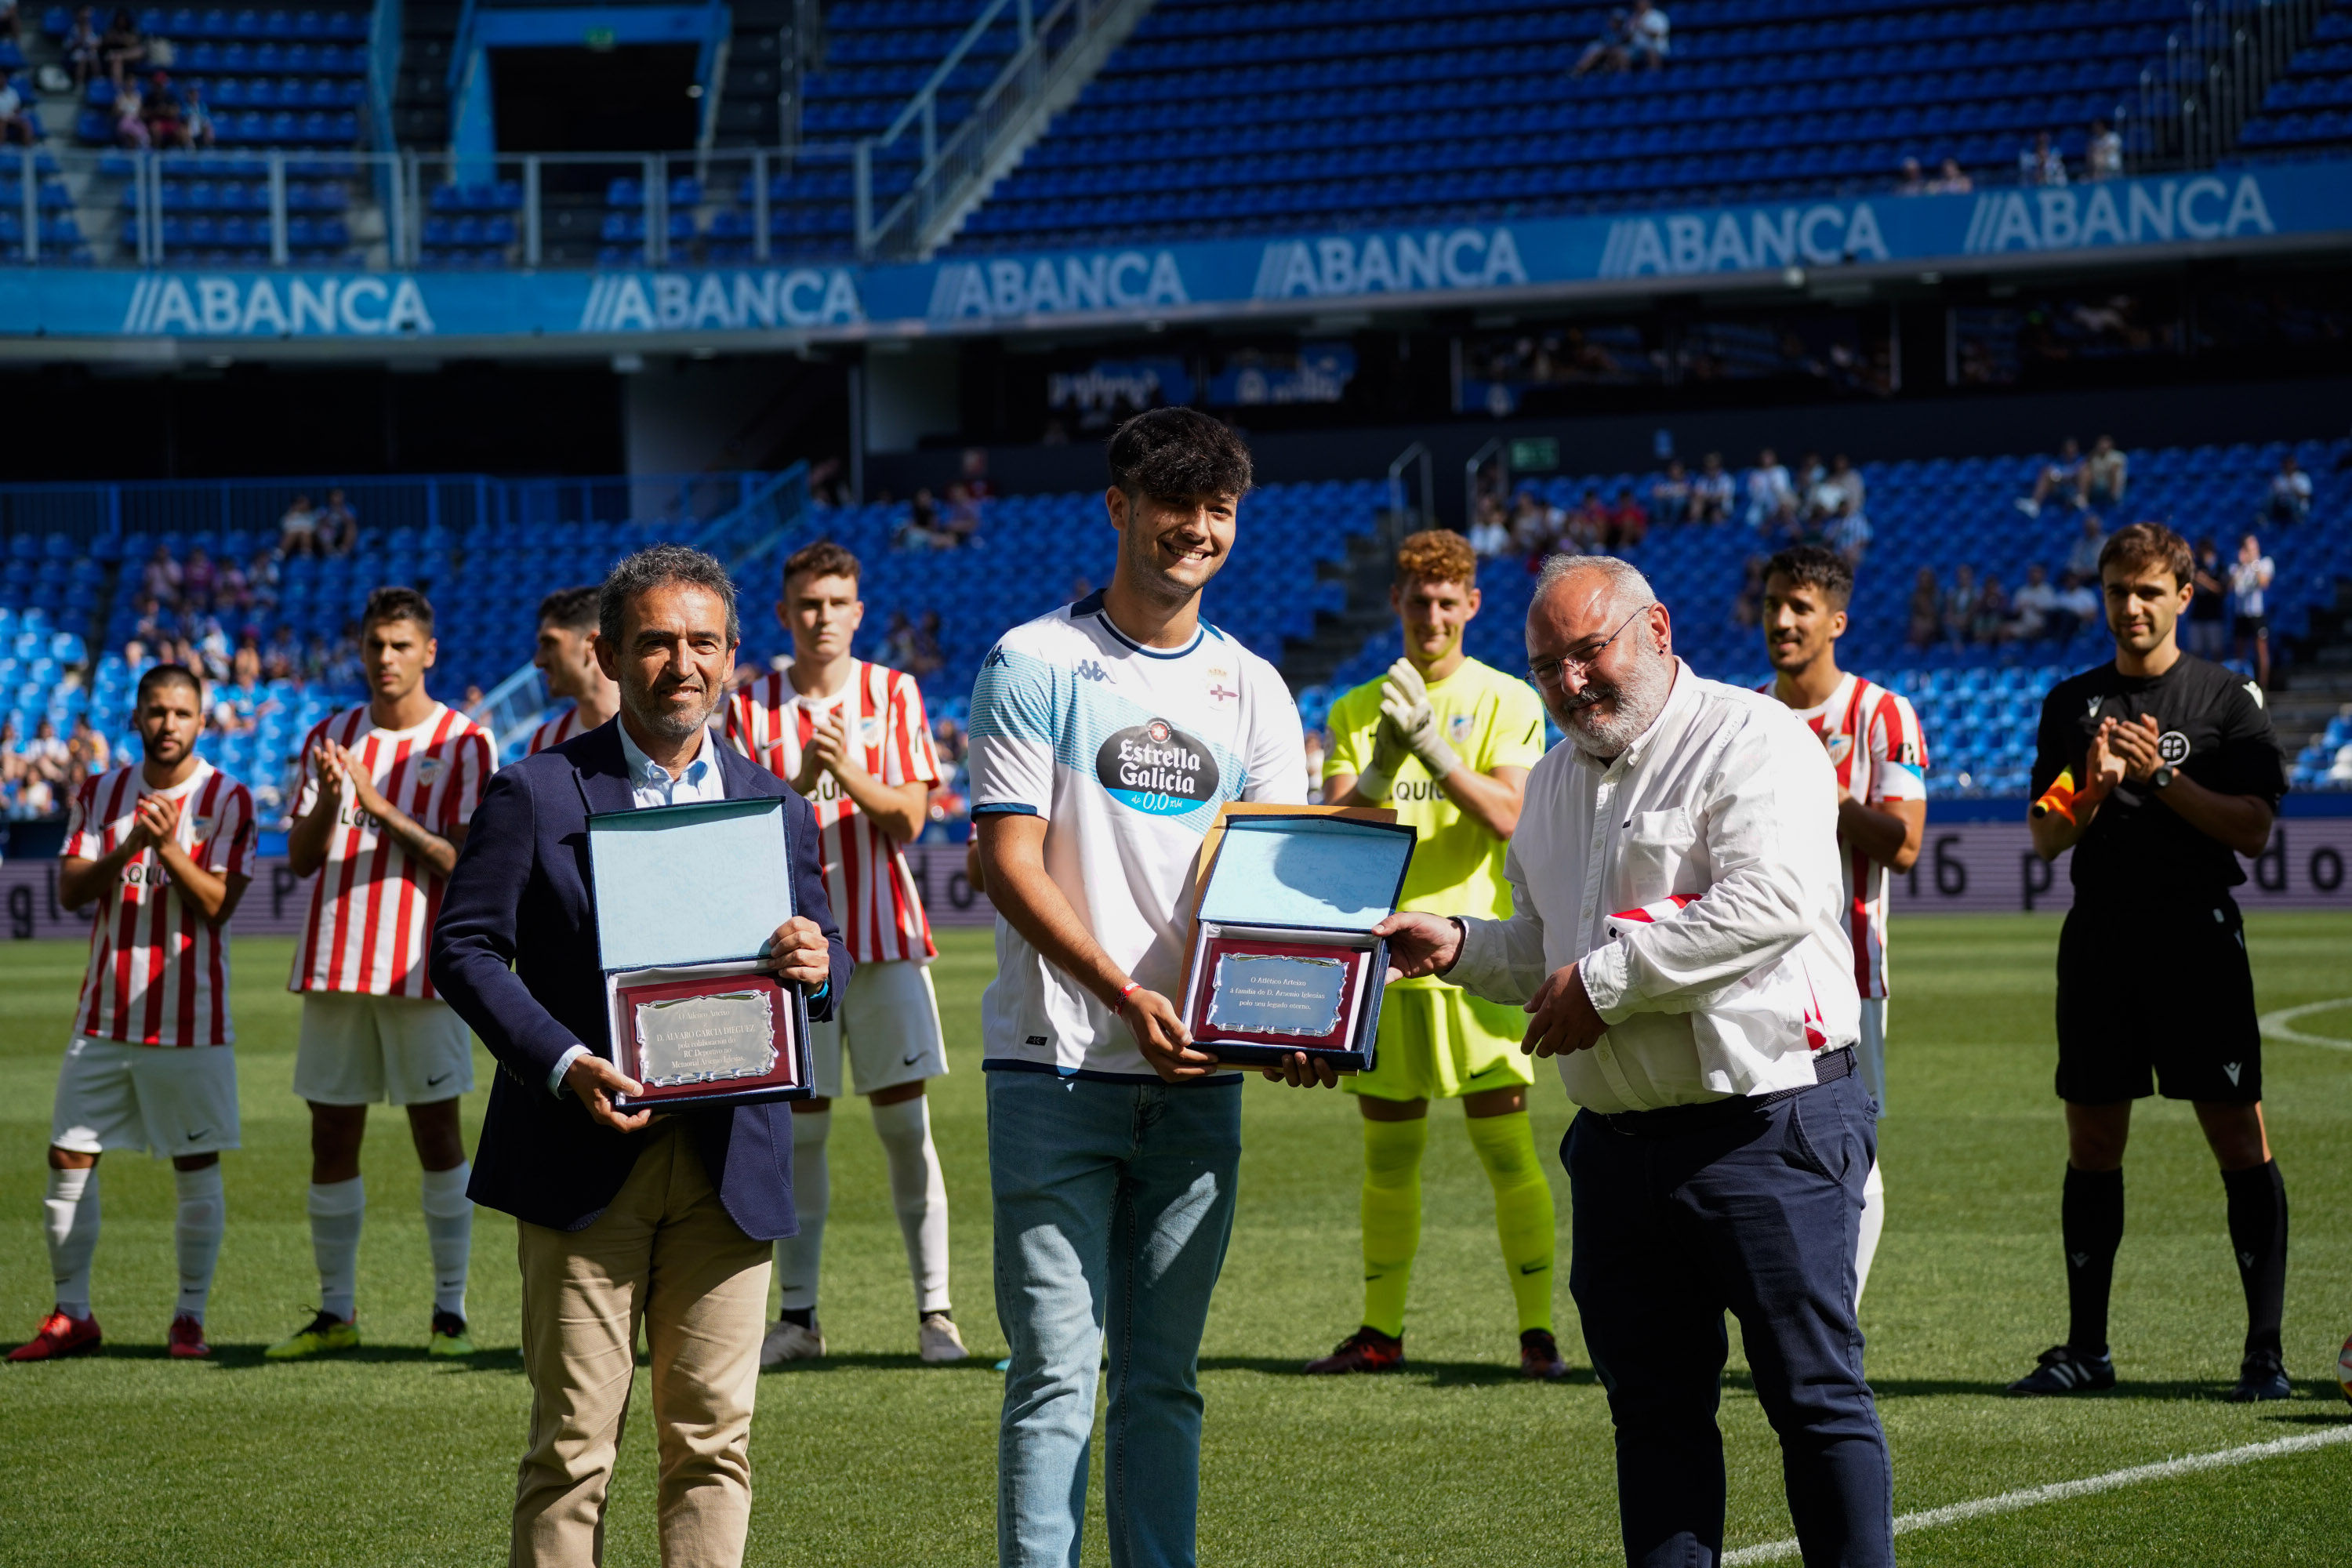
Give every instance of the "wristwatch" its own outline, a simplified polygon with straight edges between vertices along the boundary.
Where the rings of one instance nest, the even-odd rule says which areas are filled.
[[[2149,779],[2150,787],[2158,791],[2168,788],[2174,780],[2176,773],[2175,768],[2169,763],[2161,763],[2152,773]]]

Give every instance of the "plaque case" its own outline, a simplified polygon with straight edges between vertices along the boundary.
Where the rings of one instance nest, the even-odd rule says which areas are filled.
[[[759,796],[592,815],[588,824],[590,868],[614,1065],[644,1086],[645,1093],[615,1101],[624,1108],[682,1109],[806,1099],[812,1094],[806,1001],[800,989],[760,966],[761,951],[776,928],[795,914],[783,799]],[[756,1038],[753,1014],[763,1012],[765,1040]]]
[[[1253,805],[1229,802],[1205,840],[1180,1011],[1198,1047],[1235,1066],[1274,1065],[1297,1051],[1328,1060],[1342,1073],[1372,1070],[1387,963],[1386,943],[1370,930],[1394,909],[1417,836],[1385,808]]]

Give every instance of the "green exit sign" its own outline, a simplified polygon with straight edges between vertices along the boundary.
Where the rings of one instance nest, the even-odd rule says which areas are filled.
[[[608,52],[615,48],[616,37],[614,30],[609,27],[594,27],[587,30],[584,38],[585,47],[594,52]]]
[[[1559,443],[1555,437],[1527,437],[1510,440],[1507,447],[1509,467],[1515,472],[1555,472],[1559,467]]]

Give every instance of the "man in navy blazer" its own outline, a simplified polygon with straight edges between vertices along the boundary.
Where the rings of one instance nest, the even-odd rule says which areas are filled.
[[[616,720],[499,773],[484,795],[434,928],[433,982],[499,1061],[469,1190],[474,1201],[516,1216],[523,1285],[523,1357],[534,1393],[530,1440],[518,1479],[510,1562],[593,1564],[601,1554],[604,1508],[642,1320],[653,1364],[664,1561],[740,1563],[750,1514],[748,1442],[773,1240],[796,1233],[791,1193],[791,1116],[782,1103],[654,1115],[613,1103],[640,1089],[614,1068],[588,864],[587,816],[651,805],[761,795],[784,799],[797,914],[770,938],[767,962],[824,1018],[852,969],[825,899],[814,813],[776,778],[710,737],[707,725],[731,677],[739,630],[731,583],[717,560],[680,546],[657,546],[624,561],[602,587],[597,658],[621,689]]]

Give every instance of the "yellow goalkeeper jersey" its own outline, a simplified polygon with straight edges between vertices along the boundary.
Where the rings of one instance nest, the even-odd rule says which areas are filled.
[[[1513,911],[1503,868],[1507,842],[1452,802],[1419,759],[1406,753],[1389,803],[1419,835],[1399,907],[1409,910],[1506,918]],[[1450,677],[1427,684],[1428,696],[1444,736],[1465,766],[1483,773],[1506,766],[1529,768],[1545,752],[1543,709],[1536,692],[1524,679],[1467,658]],[[1337,699],[1328,713],[1329,739],[1322,776],[1360,775],[1372,755],[1383,678],[1377,678]],[[1444,984],[1433,977],[1398,983],[1417,987]]]

